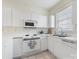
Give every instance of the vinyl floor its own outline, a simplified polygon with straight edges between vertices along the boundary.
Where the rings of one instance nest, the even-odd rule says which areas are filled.
[[[23,59],[58,59],[56,57],[52,55],[47,51],[39,53],[38,54],[32,55],[31,56],[22,58]]]

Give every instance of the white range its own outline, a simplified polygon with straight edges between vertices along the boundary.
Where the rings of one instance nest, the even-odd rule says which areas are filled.
[[[23,55],[28,56],[38,52],[38,50],[39,52],[41,48],[40,45],[41,40],[40,42],[40,36],[39,36],[35,34],[36,35],[29,36],[31,35],[25,35],[23,38]]]

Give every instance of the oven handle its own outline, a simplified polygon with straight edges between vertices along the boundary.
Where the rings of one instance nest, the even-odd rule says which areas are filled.
[[[24,38],[23,41],[33,40],[37,40],[41,38]]]

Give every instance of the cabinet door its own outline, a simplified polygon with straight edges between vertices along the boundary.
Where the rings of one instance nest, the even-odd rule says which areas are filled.
[[[55,26],[55,16],[54,15],[50,15],[49,18],[49,27],[54,28]]]
[[[22,39],[14,39],[13,42],[13,57],[17,57],[22,56]]]
[[[38,27],[47,27],[48,25],[47,21],[48,23],[47,18],[47,16],[39,16],[37,20],[38,21],[38,25],[37,23]]]
[[[23,11],[15,9],[12,9],[12,16],[13,22],[12,20],[13,26],[18,27],[23,27],[24,25],[24,19],[26,18],[30,18],[28,17],[30,16],[26,17],[27,16]]]
[[[73,59],[74,50],[70,47],[68,47],[65,43],[64,45],[63,41],[60,41],[62,40],[58,38],[54,38],[54,55],[55,55],[60,59]]]
[[[4,33],[3,31],[2,36],[2,59],[13,59],[13,41],[11,35],[11,33]]]
[[[2,11],[2,20],[3,18],[2,22],[2,26],[12,26],[12,20],[11,16],[12,18],[11,12],[11,8],[3,8]]]
[[[47,49],[47,38],[46,37],[42,37],[41,40],[41,49],[42,51]]]
[[[63,46],[63,45],[60,41],[60,39],[56,38],[54,38],[54,55],[58,57],[56,58],[62,59],[65,54],[64,51],[65,46]]]
[[[54,41],[53,37],[49,37],[48,40],[48,49],[53,55],[54,49]]]

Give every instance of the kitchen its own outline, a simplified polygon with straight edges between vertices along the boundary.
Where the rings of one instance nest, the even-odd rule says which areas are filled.
[[[3,0],[2,12],[2,42],[2,47],[3,53],[2,55],[3,59],[77,59],[77,30],[76,25],[77,27],[76,10],[76,0]]]

